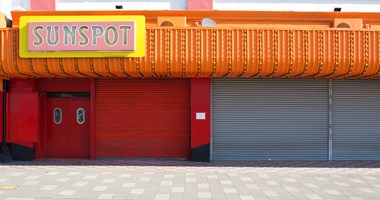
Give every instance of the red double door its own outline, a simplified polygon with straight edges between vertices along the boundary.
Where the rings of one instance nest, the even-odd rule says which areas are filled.
[[[87,98],[58,97],[52,98],[47,97],[46,100],[46,123],[45,154],[47,158],[90,158],[90,99],[86,97]]]

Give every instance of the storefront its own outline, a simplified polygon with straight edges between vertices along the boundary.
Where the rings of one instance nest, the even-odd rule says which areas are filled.
[[[379,65],[380,49],[379,14],[343,13],[310,13],[207,11],[96,11],[55,11],[51,12],[14,12],[13,28],[1,30],[2,55],[0,69],[0,76],[5,80],[10,80],[10,87],[7,92],[7,139],[14,152],[34,158],[76,158],[99,159],[151,158],[189,159],[197,161],[218,160],[380,160],[380,115],[378,103],[380,99]],[[343,22],[350,27],[339,28]]]

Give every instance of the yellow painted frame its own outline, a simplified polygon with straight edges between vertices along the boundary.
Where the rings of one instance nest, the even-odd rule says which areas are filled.
[[[146,25],[144,16],[21,16],[20,19],[20,35],[19,44],[20,52],[19,54],[21,58],[57,58],[80,57],[144,57],[146,52]],[[119,51],[111,52],[92,52],[75,51],[69,52],[28,52],[28,22],[80,22],[89,21],[93,22],[102,21],[127,21],[136,21],[136,33],[135,37],[136,41],[136,51],[134,52]]]

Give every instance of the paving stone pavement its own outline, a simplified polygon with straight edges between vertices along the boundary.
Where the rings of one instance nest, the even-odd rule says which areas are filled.
[[[31,162],[16,162],[0,164],[0,199],[10,200],[77,199],[110,199],[179,200],[208,199],[223,200],[227,199],[256,200],[299,199],[312,200],[324,199],[360,200],[380,199],[380,161],[230,161],[196,162],[177,160],[96,160],[58,159],[42,159]]]

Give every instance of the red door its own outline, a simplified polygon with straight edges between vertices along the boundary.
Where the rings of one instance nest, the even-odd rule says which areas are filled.
[[[46,157],[51,158],[89,158],[90,156],[90,98],[49,98],[48,96],[46,103],[46,152]]]

